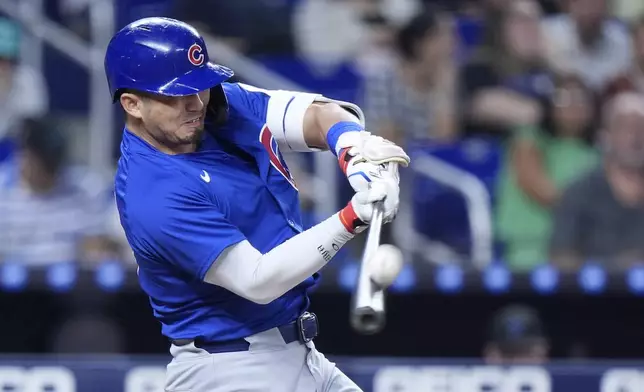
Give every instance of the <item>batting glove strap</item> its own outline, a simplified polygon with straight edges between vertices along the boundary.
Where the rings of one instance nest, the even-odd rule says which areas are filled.
[[[360,231],[361,227],[367,225],[358,216],[353,206],[352,202],[349,202],[346,207],[342,209],[339,213],[339,217],[341,222],[348,232],[354,234]]]
[[[345,175],[347,174],[347,169],[352,158],[353,158],[349,153],[350,148],[343,148],[339,153],[338,160],[340,168]]]

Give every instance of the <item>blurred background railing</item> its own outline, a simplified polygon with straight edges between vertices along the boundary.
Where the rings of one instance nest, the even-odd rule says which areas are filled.
[[[0,308],[2,336],[0,368],[0,389],[59,382],[54,390],[99,390],[95,368],[105,373],[105,390],[153,391],[168,350],[136,281],[135,264],[120,227],[113,200],[112,177],[119,152],[123,116],[117,105],[111,104],[103,69],[104,48],[114,31],[143,16],[172,16],[192,23],[206,36],[212,60],[236,70],[235,80],[265,88],[319,92],[331,98],[358,103],[365,111],[369,130],[403,144],[413,157],[413,165],[401,174],[402,204],[398,219],[386,228],[384,236],[404,249],[407,265],[392,288],[390,320],[383,334],[371,337],[355,335],[348,323],[349,296],[356,278],[360,241],[340,253],[323,272],[321,283],[312,294],[314,311],[321,317],[323,332],[317,344],[370,391],[435,390],[442,385],[457,390],[483,390],[484,385],[530,385],[533,391],[644,391],[644,352],[638,342],[644,327],[641,299],[644,289],[644,2],[637,0],[29,0],[0,0]],[[331,154],[291,154],[286,158],[299,185],[305,226],[311,226],[344,205],[352,194]],[[475,367],[511,363],[520,355],[536,366],[526,373]],[[50,372],[36,367],[55,363],[46,354],[93,355],[87,364],[72,358]],[[455,373],[474,383],[456,385]],[[371,361],[363,368],[356,358]],[[420,357],[417,362],[394,358]]]

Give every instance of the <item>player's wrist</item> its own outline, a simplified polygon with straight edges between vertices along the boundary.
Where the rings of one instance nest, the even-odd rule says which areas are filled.
[[[339,151],[338,156],[338,160],[339,166],[343,174],[347,175],[347,171],[349,166],[349,164],[353,157],[350,153],[349,155],[350,148],[344,148]]]
[[[351,121],[341,121],[331,126],[326,135],[326,140],[330,150],[334,155],[339,156],[341,150],[351,145],[351,142],[347,143],[347,139],[352,139],[357,138],[357,134],[360,132],[365,131],[365,128],[359,123]]]
[[[338,216],[342,224],[348,233],[355,234],[359,232],[366,224],[363,220],[362,221],[356,212],[352,202],[350,201],[343,209],[339,211]]]

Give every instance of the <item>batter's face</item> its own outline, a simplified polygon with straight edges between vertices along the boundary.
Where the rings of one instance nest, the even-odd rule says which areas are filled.
[[[126,93],[121,96],[121,103],[128,114],[140,125],[139,133],[143,133],[142,137],[155,140],[157,147],[171,153],[180,153],[189,152],[201,139],[204,129],[204,121],[206,109],[210,99],[210,89],[192,95],[179,97],[173,97],[149,94],[140,94]]]

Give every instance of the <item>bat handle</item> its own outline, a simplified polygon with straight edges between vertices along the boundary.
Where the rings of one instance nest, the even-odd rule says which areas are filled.
[[[357,285],[353,297],[350,320],[354,329],[364,334],[373,334],[378,332],[384,327],[385,317],[384,290],[378,288],[371,278],[367,267],[369,259],[377,252],[380,245],[380,240],[384,211],[383,201],[375,202],[372,218],[368,230],[366,242],[361,262]]]
[[[380,245],[384,211],[384,205],[383,201],[375,201],[371,220],[369,224],[365,246],[362,257],[362,265],[364,266],[369,259],[376,253]]]

